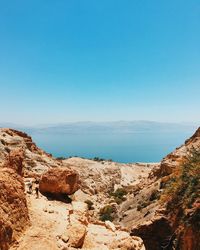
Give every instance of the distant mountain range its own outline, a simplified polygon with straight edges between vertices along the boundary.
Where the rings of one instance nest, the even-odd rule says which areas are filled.
[[[7,127],[16,129],[24,131],[31,134],[36,133],[40,133],[51,134],[53,133],[66,134],[93,133],[157,133],[155,132],[162,133],[166,133],[171,132],[169,133],[185,131],[192,132],[198,128],[199,124],[195,123],[169,123],[149,121],[116,121],[114,122],[71,122],[59,124],[51,124],[32,126],[25,126],[16,124],[8,123],[0,123],[0,127]]]

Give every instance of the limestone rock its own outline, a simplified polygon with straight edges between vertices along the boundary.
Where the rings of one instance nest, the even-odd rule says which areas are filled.
[[[98,249],[119,250],[121,249],[126,250],[145,250],[144,245],[142,240],[138,237],[131,237],[128,232],[117,230],[114,232],[109,229],[107,229],[105,225],[89,224],[87,228],[87,234],[83,245],[83,249]]]
[[[68,230],[68,234],[69,240],[68,242],[69,246],[76,248],[78,248],[82,247],[86,234],[86,227],[80,223],[76,223],[76,224],[70,226]]]
[[[74,212],[81,215],[86,215],[84,214],[88,211],[88,207],[86,203],[85,202],[77,201],[72,201],[72,207]]]
[[[73,201],[72,202],[72,212],[69,217],[70,221],[70,222],[72,225],[78,223],[82,223],[84,225],[88,225],[88,208],[87,204],[83,202]]]
[[[116,231],[116,227],[115,226],[112,222],[108,221],[105,221],[105,225],[107,229],[109,229],[114,232]]]
[[[140,176],[143,178],[147,178],[149,174],[154,167],[159,165],[155,163],[151,164],[142,163],[128,164],[123,164],[112,162],[107,161],[99,162],[91,160],[73,157],[62,161],[64,165],[71,168],[75,170],[79,173],[81,180],[81,185],[80,187],[83,192],[90,195],[95,195],[101,193],[106,194],[116,186],[120,187],[125,186],[133,186],[139,183],[141,181],[137,178]],[[105,199],[105,195],[102,198],[103,201]]]
[[[191,137],[184,142],[186,143],[179,147],[171,153],[169,154],[162,160],[160,168],[160,176],[163,176],[171,174],[174,169],[182,162],[184,161],[187,156],[189,152],[192,148],[199,148],[200,146],[200,127],[199,127],[192,137]]]
[[[91,222],[90,218],[88,218],[88,210],[87,205],[83,202],[72,201],[72,206],[73,212],[69,216],[69,221],[70,225],[69,226],[67,232],[69,239],[68,243],[70,247],[75,247],[81,246],[81,249],[86,250],[102,249],[109,250],[118,250],[122,249],[127,250],[144,250],[143,241],[138,237],[132,237],[129,233],[124,231],[120,227],[116,228],[113,223],[109,221],[103,222],[101,221]]]
[[[62,239],[64,243],[67,243],[69,239],[69,235],[65,232],[61,235],[61,239]]]
[[[140,239],[142,238],[136,237],[127,237],[125,238],[118,239],[114,241],[113,241],[111,245],[110,246],[111,249],[129,250],[133,250],[131,249],[138,250],[145,250],[145,247],[142,240]]]
[[[41,193],[60,194],[66,194],[70,195],[77,191],[79,187],[79,177],[78,173],[69,169],[65,168],[52,168],[44,174],[43,174],[39,183],[39,188]]]
[[[83,202],[87,200],[90,200],[90,195],[89,195],[85,193],[80,189],[78,190],[72,195],[69,197],[74,201],[79,201]]]
[[[36,146],[36,145],[32,140],[32,138],[25,133],[13,129],[5,128],[0,128],[0,166],[5,163],[5,161],[9,160],[9,153],[15,151],[15,154],[18,150],[18,156],[16,155],[17,156],[14,161],[20,161],[22,157],[23,159],[23,168],[24,174],[25,176],[34,177],[38,176],[48,170],[49,168],[62,166],[61,162],[53,158],[52,156]]]

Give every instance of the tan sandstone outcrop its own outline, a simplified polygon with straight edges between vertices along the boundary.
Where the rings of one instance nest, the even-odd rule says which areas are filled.
[[[27,205],[25,196],[24,191],[24,185],[22,177],[20,174],[22,171],[23,151],[18,151],[18,150],[9,153],[4,163],[0,168],[0,249],[5,250],[9,249],[9,246],[19,238],[29,224],[29,219]]]
[[[194,135],[187,140],[186,139],[185,143],[176,149],[171,153],[169,154],[162,160],[160,170],[160,175],[163,176],[171,174],[174,169],[186,158],[189,152],[192,148],[199,148],[200,146],[200,128],[198,128]]]
[[[52,156],[36,146],[36,145],[32,140],[32,138],[25,133],[23,132],[12,129],[5,128],[1,128],[0,131],[0,165],[4,164],[5,161],[9,155],[10,152],[17,150],[23,150],[24,157],[23,158],[23,163],[24,167],[23,171],[25,176],[30,176],[35,177],[33,176],[39,175],[47,171],[49,168],[62,166],[61,162],[53,158]]]
[[[70,195],[77,191],[79,187],[79,177],[78,173],[74,171],[67,168],[53,168],[49,170],[46,173],[41,176],[41,179],[39,183],[39,189],[41,193],[48,193],[57,195],[61,194],[65,194]]]

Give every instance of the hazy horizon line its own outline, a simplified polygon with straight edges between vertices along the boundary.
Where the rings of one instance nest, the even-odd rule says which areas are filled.
[[[45,126],[56,126],[68,124],[83,123],[92,123],[97,124],[110,123],[131,122],[129,123],[134,122],[154,123],[167,124],[176,124],[195,125],[200,125],[200,122],[196,121],[168,121],[150,120],[145,120],[138,119],[140,120],[104,120],[106,121],[101,120],[97,121],[91,120],[83,120],[71,121],[57,122],[39,123],[34,123],[36,124],[30,123],[23,123],[25,124],[14,122],[8,122],[0,121],[0,126],[3,125],[7,125],[23,127],[24,126],[28,127]]]

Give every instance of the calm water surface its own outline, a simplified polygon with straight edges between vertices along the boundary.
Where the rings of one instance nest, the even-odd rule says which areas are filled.
[[[38,146],[57,157],[82,156],[80,157],[92,158],[96,156],[106,159],[111,159],[114,161],[127,163],[128,162],[157,162],[177,147],[181,145],[187,138],[191,136],[191,132],[182,132],[170,133],[133,133],[129,134],[123,133],[122,134],[118,133],[105,134],[101,133],[70,134],[48,133],[33,133],[31,136]]]

